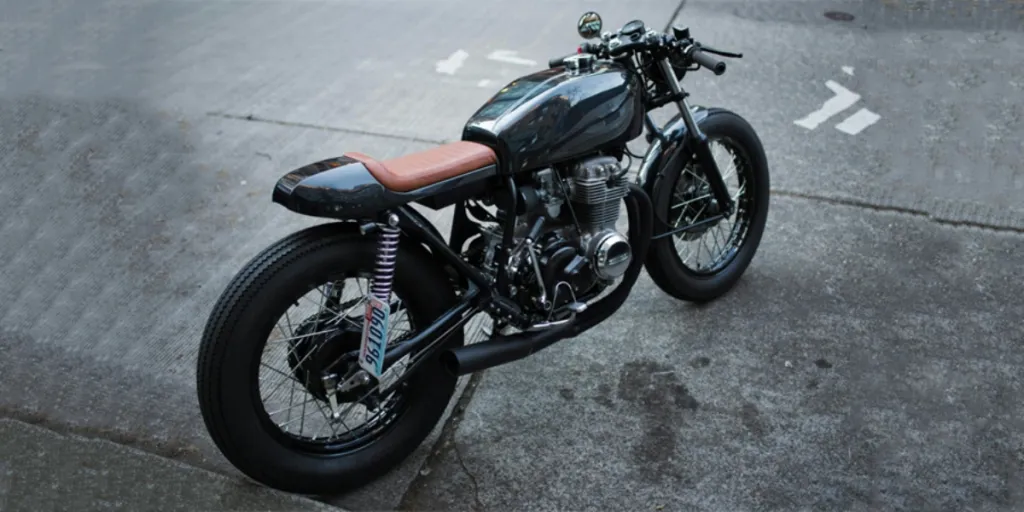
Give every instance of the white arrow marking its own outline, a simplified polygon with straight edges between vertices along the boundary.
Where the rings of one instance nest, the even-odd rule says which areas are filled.
[[[461,67],[470,54],[460,49],[450,55],[446,60],[437,61],[436,66],[436,72],[445,74],[454,75],[457,70]]]
[[[793,122],[799,126],[812,130],[825,121],[853,105],[860,99],[859,95],[850,91],[834,81],[829,80],[824,84],[836,95],[825,102],[820,109],[809,114],[804,118],[795,121]]]
[[[854,68],[850,66],[842,66],[842,71],[847,74],[852,76],[854,73]]]
[[[865,108],[862,108],[834,127],[838,130],[851,135],[856,135],[880,119],[879,115],[870,111]]]
[[[487,59],[502,62],[527,66],[536,66],[536,61],[531,60],[518,57],[515,56],[516,52],[509,50],[496,50],[487,56]]]

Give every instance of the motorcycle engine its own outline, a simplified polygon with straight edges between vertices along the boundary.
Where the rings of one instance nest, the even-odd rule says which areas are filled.
[[[597,294],[625,273],[632,259],[632,251],[627,238],[616,229],[622,207],[622,200],[628,193],[628,181],[617,159],[609,156],[597,156],[582,160],[563,170],[564,178],[550,168],[534,173],[532,185],[520,187],[520,198],[525,207],[517,222],[516,241],[522,243],[540,216],[545,217],[544,229],[530,247],[513,254],[510,269],[519,297],[547,312],[576,300],[582,301]]]

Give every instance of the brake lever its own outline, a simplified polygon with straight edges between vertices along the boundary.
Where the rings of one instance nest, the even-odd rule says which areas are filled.
[[[708,46],[702,44],[698,47],[703,51],[707,53],[710,53],[725,57],[732,58],[742,58],[742,53],[735,53],[718,50]]]

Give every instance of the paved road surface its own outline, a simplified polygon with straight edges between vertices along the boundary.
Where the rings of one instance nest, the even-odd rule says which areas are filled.
[[[671,301],[644,277],[626,307],[601,330],[482,376],[434,456],[427,445],[399,471],[375,486],[330,502],[352,509],[680,508],[735,509],[809,506],[882,508],[1019,504],[1024,450],[1019,402],[1020,342],[1024,170],[1020,148],[1024,54],[1020,3],[889,2],[686,2],[679,16],[706,43],[747,54],[720,77],[697,75],[689,81],[695,102],[729,107],[751,120],[768,148],[775,194],[763,247],[741,286],[721,302],[699,309]],[[385,158],[457,138],[463,120],[504,83],[533,67],[487,59],[494,51],[542,63],[576,45],[575,20],[586,9],[599,10],[610,27],[638,17],[662,28],[678,6],[674,0],[545,2],[528,0],[498,7],[463,1],[256,0],[91,2],[6,3],[0,33],[0,219],[0,413],[86,436],[105,438],[237,477],[205,436],[194,398],[194,349],[208,310],[235,269],[278,236],[318,221],[287,214],[267,200],[274,181],[291,167],[354,149]],[[858,101],[811,129],[796,125],[836,95]],[[879,118],[860,132],[846,119],[863,108]],[[854,14],[854,21],[834,21],[822,16],[828,9]]]

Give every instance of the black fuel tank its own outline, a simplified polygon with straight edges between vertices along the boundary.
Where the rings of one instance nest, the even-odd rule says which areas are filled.
[[[502,89],[478,110],[465,125],[462,138],[493,145],[501,156],[502,171],[511,172],[538,169],[603,148],[624,144],[642,134],[644,112],[640,80],[617,62],[598,61],[589,71],[570,72],[561,67],[545,70],[519,78]]]

